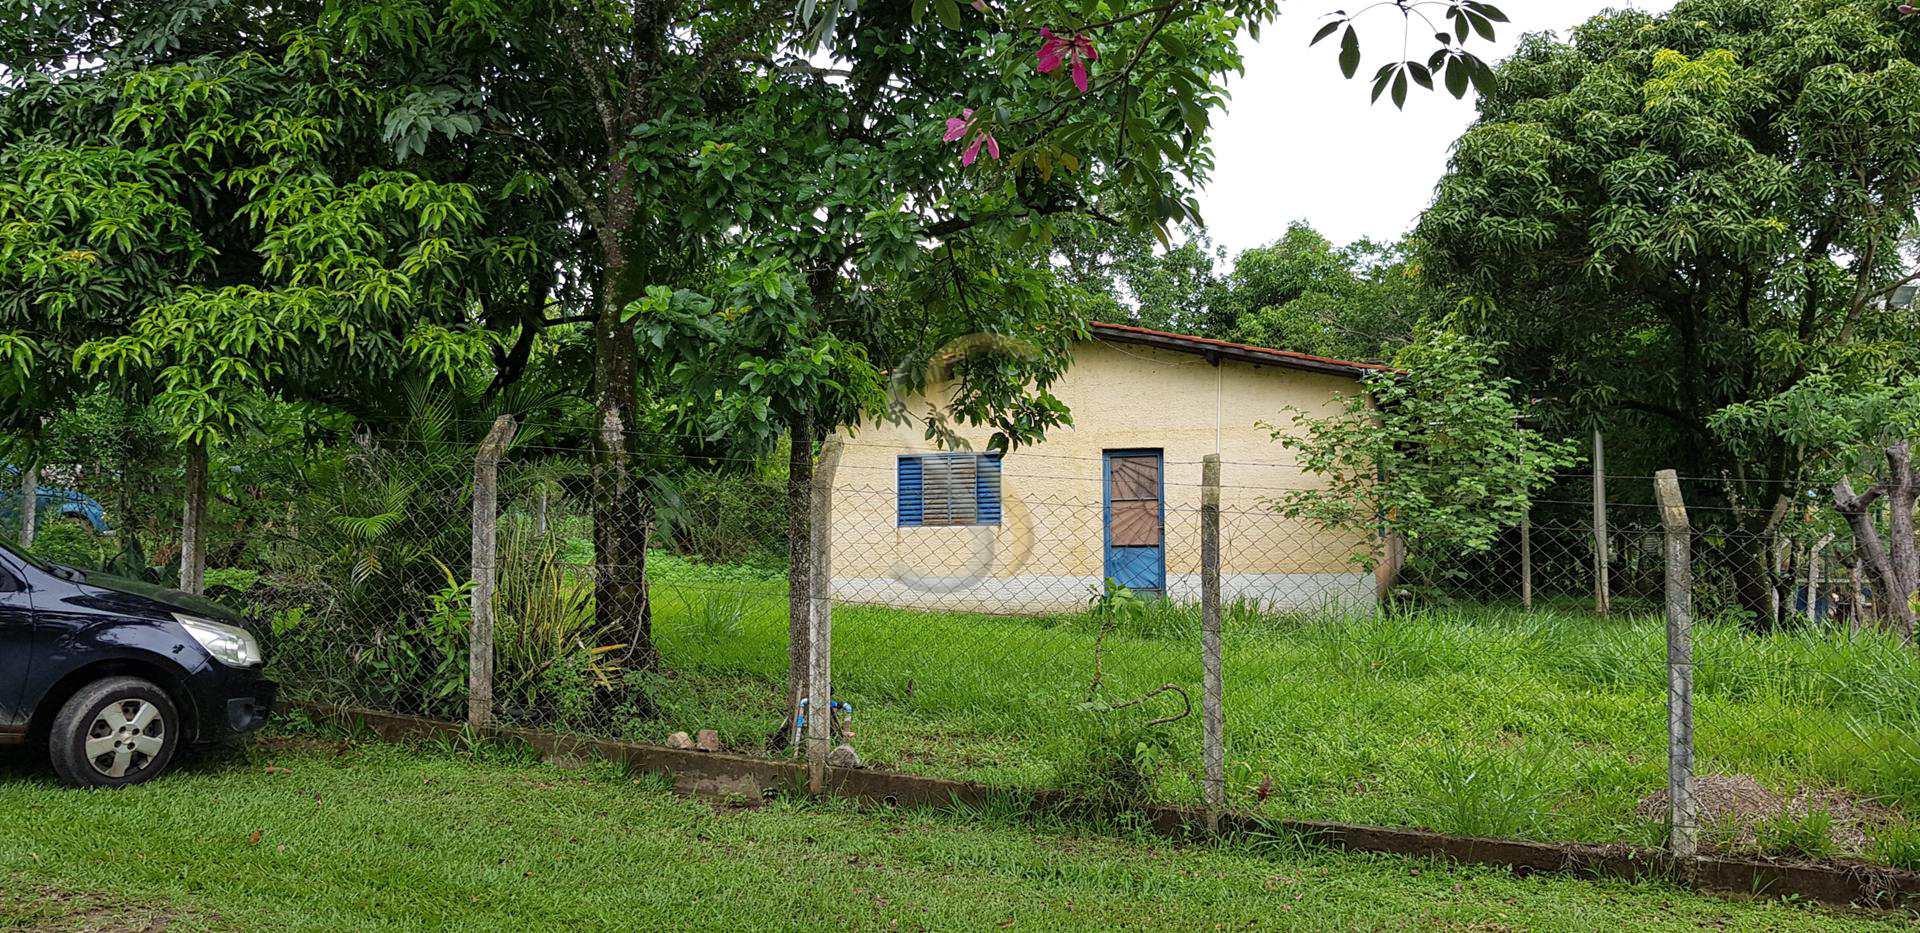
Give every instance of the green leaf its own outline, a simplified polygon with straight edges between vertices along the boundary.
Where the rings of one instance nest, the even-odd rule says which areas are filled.
[[[1465,0],[1464,6],[1479,13],[1492,21],[1503,23],[1509,22],[1507,16],[1495,6],[1478,0]]]
[[[1342,21],[1336,20],[1324,25],[1317,31],[1310,41],[1309,46],[1316,45],[1333,34],[1342,25]]]
[[[1477,34],[1484,40],[1491,41],[1495,40],[1495,33],[1490,22],[1485,17],[1473,12],[1469,12],[1464,15]]]
[[[1476,91],[1482,94],[1491,93],[1497,85],[1497,78],[1492,68],[1484,61],[1476,56],[1463,55],[1469,68],[1469,76]]]
[[[1445,86],[1449,93],[1457,99],[1464,97],[1469,86],[1469,78],[1470,67],[1466,65],[1456,58],[1451,58],[1447,61],[1444,73]]]
[[[1345,78],[1352,79],[1357,72],[1360,61],[1360,48],[1357,32],[1352,26],[1348,24],[1342,37],[1339,58],[1339,66]]]
[[[963,28],[959,6],[955,0],[933,0],[936,12],[942,24],[949,29],[958,30]]]

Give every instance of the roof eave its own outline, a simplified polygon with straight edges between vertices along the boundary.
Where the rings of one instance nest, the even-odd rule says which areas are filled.
[[[1223,359],[1263,366],[1271,366],[1357,378],[1384,371],[1386,367],[1326,359],[1178,334],[1096,322],[1090,325],[1090,332],[1097,339],[1106,340],[1200,355],[1216,361]]]

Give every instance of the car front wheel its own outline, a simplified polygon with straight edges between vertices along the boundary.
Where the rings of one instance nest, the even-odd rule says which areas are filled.
[[[136,784],[157,776],[168,766],[181,738],[181,723],[175,704],[163,690],[148,680],[121,676],[102,679],[83,687],[65,703],[53,721],[49,736],[50,758],[59,779],[73,786],[112,787]]]

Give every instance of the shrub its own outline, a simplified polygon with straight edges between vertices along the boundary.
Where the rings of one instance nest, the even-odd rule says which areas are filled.
[[[260,573],[256,570],[244,568],[211,568],[205,571],[204,580],[204,588],[211,595],[243,595],[254,588],[260,580]]]
[[[1077,712],[1074,728],[1067,730],[1055,746],[1051,787],[1060,788],[1102,809],[1125,810],[1153,802],[1161,770],[1175,760],[1173,734],[1166,728],[1149,725],[1147,715],[1137,710],[1116,710],[1090,707]]]
[[[701,471],[679,476],[681,508],[663,516],[667,542],[675,552],[710,563],[750,565],[765,568],[785,567],[787,542],[787,509],[784,472],[764,467],[747,472]]]
[[[499,574],[495,600],[495,694],[514,717],[530,723],[578,722],[594,711],[595,697],[610,688],[618,678],[604,659],[612,650],[600,644],[591,583],[570,571],[562,562],[560,542],[536,532],[531,522],[511,521],[502,526],[499,541]]]
[[[32,550],[33,554],[46,560],[87,569],[98,569],[112,555],[112,542],[110,538],[102,538],[78,521],[66,519],[54,519],[38,529]]]

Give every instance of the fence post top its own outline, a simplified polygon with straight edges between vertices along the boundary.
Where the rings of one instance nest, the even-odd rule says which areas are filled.
[[[476,462],[498,462],[503,455],[515,432],[517,424],[511,415],[502,415],[497,418],[480,446],[476,455]]]
[[[1687,531],[1690,526],[1679,484],[1677,471],[1670,469],[1657,471],[1654,478],[1656,496],[1660,507],[1663,525],[1670,531]]]

